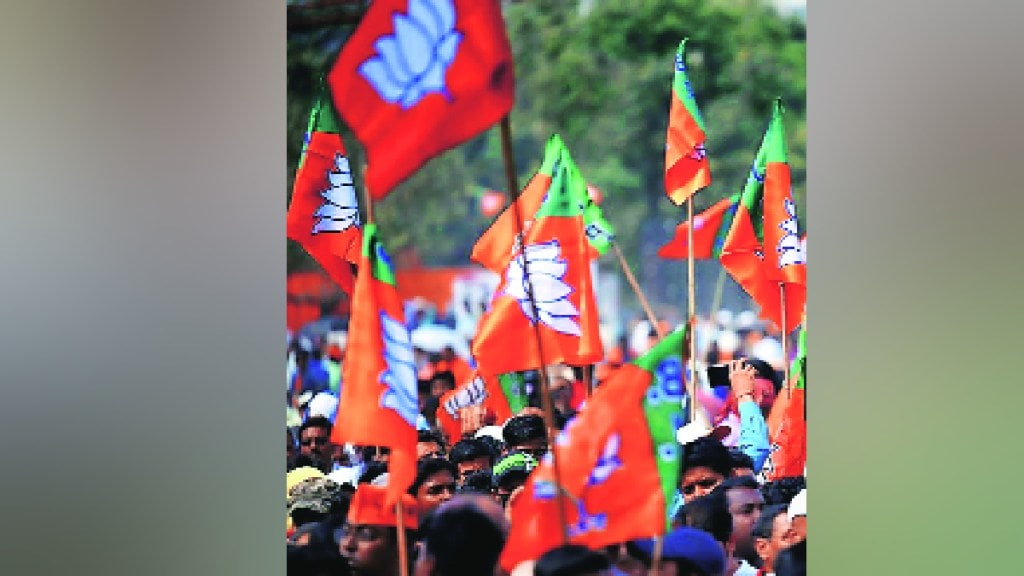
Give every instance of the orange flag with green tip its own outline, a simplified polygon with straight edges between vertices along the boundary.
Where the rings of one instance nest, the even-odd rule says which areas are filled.
[[[704,123],[696,102],[692,88],[686,73],[684,50],[686,39],[680,42],[675,59],[675,71],[673,80],[669,122],[667,131],[665,159],[665,180],[666,194],[676,205],[681,205],[691,196],[711,183],[710,167],[705,148],[705,136]]]
[[[577,417],[570,421],[555,441],[553,448],[558,458],[560,480],[555,478],[551,454],[547,455],[528,478],[524,490],[511,504],[511,530],[500,560],[501,567],[509,571],[522,561],[536,558],[562,543],[558,506],[565,512],[569,542],[594,548],[629,540],[663,535],[668,529],[668,510],[677,483],[682,453],[674,435],[685,419],[681,402],[685,388],[681,353],[687,330],[684,326],[665,337],[646,354],[632,363],[623,365],[587,400]]]
[[[472,351],[481,373],[493,375],[542,368],[544,364],[564,363],[572,365],[584,365],[599,362],[604,356],[598,328],[598,316],[590,269],[590,247],[584,232],[583,208],[586,204],[586,182],[572,177],[569,164],[557,162],[547,194],[524,238],[505,268],[489,309],[480,320]],[[527,281],[532,286],[537,309],[535,314],[528,296]],[[543,364],[537,349],[538,332],[543,350]]]
[[[416,454],[418,402],[416,367],[410,336],[405,324],[402,302],[397,292],[394,272],[390,260],[377,236],[376,225],[371,223],[363,231],[363,249],[352,302],[352,312],[343,369],[343,386],[336,419],[330,438],[336,444],[352,443],[358,445],[385,446],[391,449],[388,471],[388,504],[393,505],[412,483],[416,473]]]

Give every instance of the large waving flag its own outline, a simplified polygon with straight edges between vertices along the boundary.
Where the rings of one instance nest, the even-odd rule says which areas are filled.
[[[670,334],[634,363],[624,365],[593,393],[576,418],[570,421],[556,440],[553,448],[558,458],[561,483],[556,484],[551,455],[547,456],[528,479],[524,490],[511,506],[511,529],[500,564],[507,572],[524,560],[534,559],[562,542],[558,506],[562,506],[566,517],[570,542],[594,548],[614,543],[664,534],[668,527],[668,507],[672,501],[680,467],[681,451],[674,434],[685,421],[681,401],[684,392],[682,350],[687,328],[682,327]]]
[[[436,420],[451,442],[459,440],[462,436],[461,410],[479,405],[486,408],[495,415],[495,423],[499,426],[528,405],[524,376],[520,373],[512,373],[492,376],[475,373],[467,383],[442,395],[436,413]]]
[[[287,237],[299,243],[341,288],[351,295],[354,284],[353,266],[359,261],[361,245],[360,220],[356,193],[348,160],[332,106],[326,94],[321,94],[311,112],[309,125],[294,182],[287,219]]]
[[[389,463],[388,502],[392,506],[414,481],[416,470],[416,423],[418,412],[418,401],[416,367],[409,332],[405,325],[402,303],[397,291],[395,277],[390,261],[377,236],[376,225],[371,223],[365,226],[359,273],[357,277],[344,364],[342,392],[336,421],[330,439],[339,445],[348,442],[359,445],[387,446],[392,450]]]
[[[328,78],[337,109],[365,148],[368,158],[365,182],[375,199],[382,198],[430,159],[491,127],[511,110],[514,100],[514,77],[512,56],[498,0],[377,0],[373,2],[355,32],[345,44]]]
[[[694,216],[694,259],[707,259],[721,256],[721,245],[719,241],[724,235],[731,223],[739,202],[740,194],[736,193],[717,202],[703,212]],[[689,221],[685,221],[677,225],[673,238],[659,249],[658,256],[667,259],[688,259],[688,237]]]
[[[787,332],[795,328],[803,312],[806,299],[806,258],[799,234],[796,208],[791,189],[791,174],[787,159],[781,101],[776,101],[772,122],[778,127],[770,131],[772,140],[766,160],[764,190],[764,254],[768,278],[780,284],[786,295],[786,326]],[[763,316],[782,318],[781,303],[776,299],[777,305],[761,311]]]
[[[666,140],[665,167],[665,180],[666,194],[675,204],[680,205],[699,190],[709,185],[711,181],[710,169],[705,147],[705,132],[703,119],[698,108],[694,94],[686,73],[684,50],[686,38],[679,45],[675,59],[675,72],[673,80],[669,122]]]
[[[599,362],[604,356],[598,328],[598,316],[590,269],[589,245],[584,232],[583,208],[586,203],[586,184],[573,176],[567,163],[561,161],[556,168],[546,196],[525,236],[508,264],[488,310],[481,319],[472,349],[481,373],[498,374],[543,368],[537,349],[537,334],[533,325],[537,323],[545,364],[564,363],[572,365],[584,365]],[[527,281],[532,287],[537,309],[535,316],[527,293]]]
[[[778,275],[770,270],[764,254],[765,224],[764,192],[766,187],[788,186],[788,179],[784,183],[778,181],[781,171],[775,168],[769,173],[766,167],[770,164],[785,163],[784,133],[781,118],[781,107],[776,105],[773,115],[754,160],[735,215],[725,238],[720,257],[721,264],[761,308],[760,315],[781,328],[783,324],[781,309],[781,289]],[[796,328],[803,312],[802,304],[805,298],[805,287],[795,284],[784,284],[787,294],[787,306],[785,324],[788,331]]]
[[[806,428],[805,405],[806,367],[806,326],[802,326],[799,336],[798,354],[791,366],[790,377],[793,384],[779,393],[767,420],[771,453],[766,460],[761,472],[764,481],[772,481],[780,478],[804,475],[806,460]]]
[[[517,244],[521,243],[520,230],[528,230],[548,191],[555,171],[563,169],[581,204],[584,222],[584,231],[590,246],[588,252],[591,259],[606,253],[614,239],[614,228],[605,218],[601,209],[586,192],[586,182],[559,135],[553,134],[546,144],[543,163],[519,196],[517,200],[521,222],[517,224],[515,206],[508,205],[472,247],[470,259],[497,273],[503,272],[507,267]]]

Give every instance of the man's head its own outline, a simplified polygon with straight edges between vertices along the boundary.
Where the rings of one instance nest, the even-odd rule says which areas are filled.
[[[705,531],[723,546],[723,551],[728,552],[731,548],[730,542],[733,530],[733,521],[722,493],[718,492],[713,492],[704,496],[699,497],[686,504],[681,512],[683,517],[683,525]]]
[[[339,551],[346,559],[355,574],[370,576],[394,576],[399,574],[398,558],[397,517],[394,507],[385,505],[386,488],[369,485],[360,485],[352,499],[348,514],[345,532],[339,542]],[[403,512],[403,524],[406,528],[407,542],[411,546],[418,520],[415,499],[404,494],[401,501]]]
[[[726,568],[726,556],[720,544],[708,533],[698,529],[687,527],[675,528],[663,537],[661,576],[723,576]],[[632,541],[632,547],[638,549],[646,566],[650,568],[654,547],[654,538]]]
[[[530,414],[517,416],[508,420],[503,427],[503,438],[507,453],[518,452],[524,452],[529,453],[539,460],[548,451],[548,435],[544,420],[539,416]]]
[[[417,459],[432,458],[444,458],[446,455],[446,447],[444,441],[437,433],[427,430],[419,430],[417,440]]]
[[[533,573],[536,576],[606,576],[610,574],[610,561],[606,555],[583,546],[574,544],[563,544],[543,554],[536,562]]]
[[[456,480],[457,472],[456,466],[443,458],[429,458],[418,461],[417,474],[408,491],[409,494],[415,497],[421,518],[453,497],[457,488]]]
[[[787,512],[787,516],[790,521],[790,534],[786,537],[790,540],[789,544],[798,542],[802,542],[806,540],[807,526],[806,522],[807,518],[807,505],[806,501],[807,495],[805,488],[796,495],[788,505]]]
[[[702,437],[684,446],[684,453],[682,461],[682,472],[680,476],[679,486],[685,503],[695,498],[709,493],[730,475],[731,467],[731,462],[728,451],[720,442],[712,437]]]
[[[314,416],[309,418],[301,425],[299,433],[300,453],[309,456],[315,456],[320,459],[329,461],[331,456],[330,437],[332,427],[332,423],[326,418],[322,416]]]
[[[729,452],[731,467],[730,476],[754,476],[754,466],[752,458],[737,448],[730,448]]]
[[[472,576],[493,574],[505,542],[507,529],[501,509],[488,497],[461,495],[440,506],[431,514],[427,515],[420,529],[422,547],[415,566],[415,576]]]
[[[763,569],[767,572],[773,572],[774,559],[779,552],[786,547],[786,538],[789,526],[789,520],[786,514],[786,505],[770,505],[763,509],[760,517],[754,526],[753,533],[754,545]]]
[[[454,374],[450,371],[446,370],[442,370],[433,374],[430,381],[430,392],[431,396],[438,398],[447,392],[454,389],[456,385]]]
[[[525,484],[527,478],[538,463],[529,453],[512,453],[503,458],[494,466],[492,474],[494,491],[498,500],[503,506],[507,506],[510,497],[515,490]]]
[[[488,444],[480,439],[468,438],[459,441],[452,447],[449,458],[452,463],[457,467],[460,486],[470,473],[489,470],[494,466],[495,455]]]
[[[350,493],[339,484],[325,477],[313,476],[300,481],[288,490],[287,509],[294,526],[299,527],[303,525],[319,521],[331,514],[339,514],[347,511]]]
[[[760,516],[764,501],[757,482],[752,476],[731,477],[714,490],[723,497],[729,512],[732,516],[733,530],[732,540],[734,547],[734,555],[756,565],[758,558],[752,538],[752,529]]]

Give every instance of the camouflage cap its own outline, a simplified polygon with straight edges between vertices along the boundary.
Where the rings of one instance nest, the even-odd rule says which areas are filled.
[[[319,513],[327,513],[342,503],[342,485],[324,477],[311,477],[299,482],[288,491],[287,503],[288,513],[291,514],[293,510],[304,509]]]

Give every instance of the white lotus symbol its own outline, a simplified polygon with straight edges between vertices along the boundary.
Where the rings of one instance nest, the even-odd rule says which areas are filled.
[[[778,265],[780,269],[788,265],[793,265],[804,264],[806,260],[800,240],[798,236],[798,225],[796,215],[796,207],[791,198],[784,198],[784,205],[788,218],[777,226],[784,232],[777,245],[776,250],[779,257],[779,263]]]
[[[524,274],[523,266],[525,257],[528,268],[538,315],[540,322],[560,333],[581,336],[581,330],[575,319],[581,314],[568,298],[573,291],[572,287],[562,281],[567,272],[568,264],[561,256],[560,245],[556,239],[546,243],[527,245],[525,250],[512,259],[506,272],[507,284],[503,294],[511,296],[517,300],[525,316],[532,322],[537,322],[538,318],[534,316],[527,293],[527,280]]]
[[[451,0],[409,0],[408,14],[395,13],[393,17],[394,35],[378,37],[374,45],[378,53],[359,66],[359,72],[374,86],[381,98],[390,103],[399,103],[403,110],[410,108],[431,92],[439,92],[451,101],[445,87],[445,72],[454,60],[463,34],[454,29],[456,14]]]
[[[418,411],[417,379],[414,354],[408,330],[402,323],[391,318],[382,312],[380,316],[384,346],[384,354],[387,367],[379,376],[380,381],[388,387],[381,398],[381,406],[395,411],[411,426],[415,427]]]
[[[605,447],[588,480],[588,486],[594,486],[605,482],[608,478],[616,469],[621,468],[623,464],[618,455],[620,444],[620,439],[618,434],[612,434],[607,441]]]

